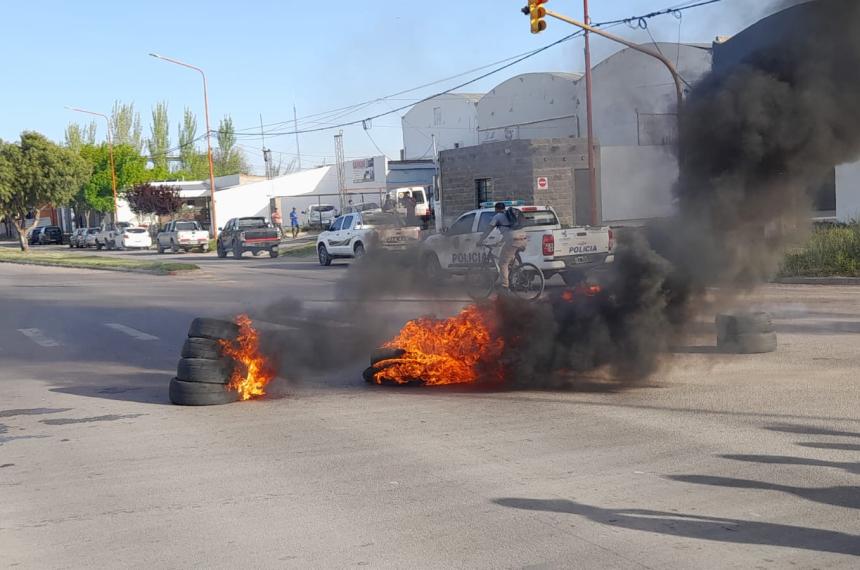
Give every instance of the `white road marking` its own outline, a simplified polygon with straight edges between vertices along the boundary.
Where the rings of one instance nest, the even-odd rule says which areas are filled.
[[[103,323],[108,327],[123,333],[138,340],[145,341],[149,341],[158,340],[158,337],[152,335],[118,323]]]
[[[25,329],[16,329],[21,333],[37,344],[43,347],[58,347],[62,344],[48,337],[38,328],[27,328]]]

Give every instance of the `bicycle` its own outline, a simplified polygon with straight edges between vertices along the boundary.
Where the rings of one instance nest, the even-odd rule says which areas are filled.
[[[466,284],[468,295],[477,301],[489,297],[499,280],[501,275],[498,258],[493,251],[495,245],[481,244],[487,251],[486,256],[482,256],[481,264],[469,268],[466,273]],[[545,287],[545,278],[541,269],[532,263],[523,263],[519,249],[511,263],[509,275],[509,290],[518,297],[525,300],[532,301],[540,297]]]

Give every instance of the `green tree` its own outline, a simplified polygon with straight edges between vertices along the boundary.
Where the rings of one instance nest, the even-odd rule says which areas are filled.
[[[91,145],[95,144],[97,126],[94,120],[84,126],[78,123],[69,123],[65,131],[65,146],[78,153],[82,146],[87,144]]]
[[[147,141],[147,146],[151,161],[153,165],[153,170],[158,173],[167,173],[169,169],[168,165],[169,133],[168,106],[166,102],[158,102],[152,110],[152,121],[150,127],[151,136]]]
[[[109,148],[107,144],[97,146],[89,145],[82,147],[80,154],[91,166],[91,174],[75,197],[74,202],[78,211],[85,212],[88,219],[91,211],[104,212],[113,212],[114,204]],[[119,195],[124,190],[149,179],[151,172],[146,169],[146,158],[142,156],[130,145],[115,145],[114,150],[114,159],[117,182],[117,190]]]
[[[125,104],[115,101],[111,115],[111,126],[113,142],[116,145],[130,145],[139,154],[143,151],[143,142],[140,115],[134,111],[134,104]]]
[[[214,165],[215,175],[218,176],[247,172],[248,166],[242,151],[237,145],[237,140],[233,123],[231,117],[228,115],[221,120],[217,134],[217,138],[218,148],[215,153],[214,160]]]
[[[87,178],[89,171],[86,161],[70,149],[55,144],[39,133],[26,131],[21,134],[19,143],[0,143],[0,214],[12,221],[19,236],[20,247],[25,252],[28,247],[24,227],[27,213],[36,212],[49,205],[60,206],[68,203]]]
[[[197,120],[195,115],[187,106],[184,110],[183,121],[179,128],[179,151],[181,167],[181,172],[177,174],[189,179],[201,179],[208,178],[208,160],[206,154],[199,152],[196,147],[197,129]]]

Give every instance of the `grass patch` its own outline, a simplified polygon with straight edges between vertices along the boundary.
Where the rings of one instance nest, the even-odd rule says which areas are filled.
[[[311,243],[303,244],[298,246],[287,248],[282,246],[280,250],[280,255],[284,256],[299,257],[316,256],[316,244],[312,242]]]
[[[860,221],[845,225],[833,225],[819,226],[814,229],[807,243],[801,248],[787,253],[780,269],[780,277],[828,277],[832,276],[853,277],[860,277]]]
[[[0,262],[50,266],[147,273],[159,275],[165,275],[177,272],[196,270],[200,268],[196,265],[187,263],[152,261],[140,261],[136,260],[103,256],[86,256],[73,254],[51,253],[40,253],[0,250]]]

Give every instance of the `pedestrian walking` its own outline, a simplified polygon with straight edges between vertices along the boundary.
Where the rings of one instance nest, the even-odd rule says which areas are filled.
[[[279,237],[283,235],[282,217],[277,208],[272,208],[271,221],[275,228],[277,229]]]
[[[292,233],[292,237],[294,238],[298,237],[299,231],[299,225],[298,214],[295,207],[293,207],[289,215],[290,219],[291,229]]]

